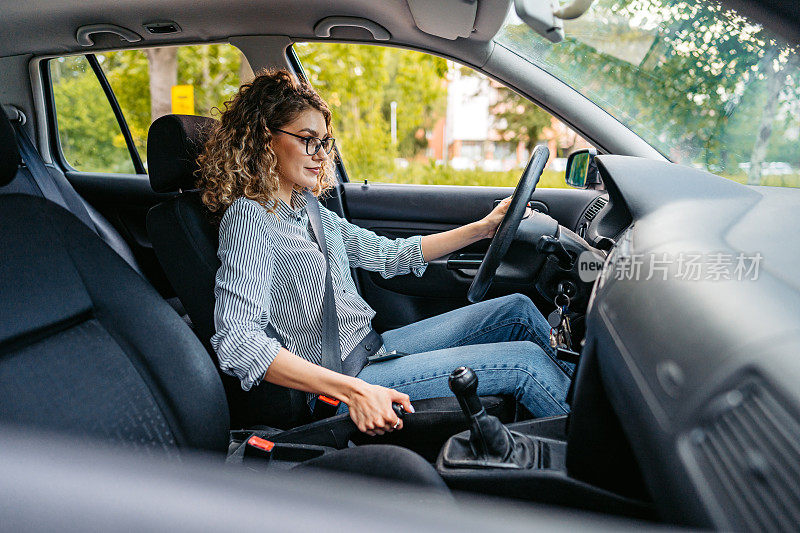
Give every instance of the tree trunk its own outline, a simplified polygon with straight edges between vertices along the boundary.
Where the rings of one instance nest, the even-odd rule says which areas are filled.
[[[159,47],[146,50],[149,64],[151,105],[151,120],[154,121],[158,118],[172,112],[172,103],[171,90],[173,86],[177,84],[177,47]]]
[[[772,131],[772,126],[777,110],[779,96],[786,83],[787,76],[798,64],[798,57],[792,54],[786,64],[778,71],[768,75],[767,84],[767,99],[760,119],[758,131],[751,155],[747,185],[757,185],[761,184],[762,168]],[[767,68],[771,70],[772,66],[770,60],[767,64]]]
[[[200,98],[200,104],[199,109],[201,114],[208,112],[212,106],[210,95],[213,90],[211,85],[210,64],[210,50],[209,46],[200,46],[198,49],[201,55],[201,82],[199,94]]]

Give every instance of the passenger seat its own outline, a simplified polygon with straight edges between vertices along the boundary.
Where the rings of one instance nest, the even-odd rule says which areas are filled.
[[[24,157],[17,173],[7,185],[0,187],[0,194],[21,193],[45,198],[70,211],[114,250],[132,268],[142,276],[142,271],[132,251],[124,239],[108,220],[104,217],[78,194],[60,170],[44,163],[25,129],[26,116],[14,106],[2,105],[3,109],[14,127],[12,142],[20,146],[27,142],[31,158]],[[34,173],[38,168],[39,172]]]

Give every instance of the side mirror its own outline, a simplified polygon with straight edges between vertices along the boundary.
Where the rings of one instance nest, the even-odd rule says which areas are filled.
[[[583,149],[578,150],[569,155],[566,166],[565,179],[566,183],[573,187],[583,189],[594,188],[601,183],[595,160],[597,152],[594,148]]]

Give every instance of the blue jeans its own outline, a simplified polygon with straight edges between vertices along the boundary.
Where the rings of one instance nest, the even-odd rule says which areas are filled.
[[[411,353],[407,356],[366,366],[357,376],[367,382],[395,389],[409,395],[412,401],[421,399],[452,396],[448,386],[448,377],[453,370],[462,365],[471,367],[479,378],[478,395],[512,395],[536,417],[553,416],[567,413],[569,408],[565,401],[574,365],[556,360],[554,351],[549,344],[549,324],[528,297],[518,293],[474,304],[383,333],[385,349]]]

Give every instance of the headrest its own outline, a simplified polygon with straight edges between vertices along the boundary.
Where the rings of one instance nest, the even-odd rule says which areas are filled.
[[[5,112],[0,109],[0,186],[6,185],[13,180],[17,173],[21,160],[14,130]]]
[[[189,115],[176,115],[172,114],[160,117],[150,126],[148,134],[147,155],[149,176],[151,187],[155,192],[172,192],[181,189],[194,189],[198,176],[194,173],[199,169],[197,158],[201,152],[210,132],[216,127],[218,121],[212,118]]]

